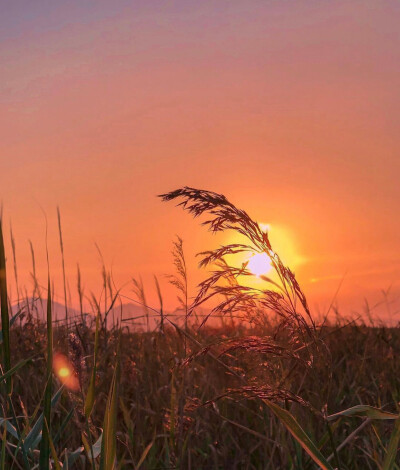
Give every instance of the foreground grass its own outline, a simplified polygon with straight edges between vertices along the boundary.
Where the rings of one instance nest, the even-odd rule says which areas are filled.
[[[228,388],[238,388],[238,379],[210,356],[203,355],[184,368],[178,366],[185,345],[181,334],[167,327],[164,333],[124,333],[121,338],[121,376],[119,392],[119,409],[116,422],[117,444],[117,460],[121,468],[266,469],[313,469],[315,465],[280,423],[258,399],[226,397],[203,406],[199,406],[224,394]],[[320,331],[331,352],[330,364],[323,358],[316,360],[312,376],[293,369],[287,379],[303,398],[320,410],[326,405],[329,414],[360,404],[367,404],[396,412],[394,404],[400,402],[400,330],[395,328],[378,328],[351,325],[342,327],[325,327]],[[326,456],[332,454],[332,442],[339,447],[356,428],[363,426],[351,441],[338,451],[341,469],[379,468],[377,463],[383,461],[393,425],[386,421],[371,421],[360,418],[341,418],[332,424],[333,442],[329,438],[325,420],[299,405],[286,403],[289,408]],[[13,394],[17,414],[28,420],[42,399],[45,379],[45,358],[42,345],[46,343],[46,327],[29,321],[25,326],[11,328],[12,357],[15,363],[27,357],[34,357],[33,361],[19,370],[14,377]],[[86,433],[82,399],[79,391],[72,392],[65,390],[53,411],[52,425],[56,451],[61,460],[67,448],[70,452],[82,446],[82,435]],[[113,374],[118,337],[116,331],[106,336],[101,330],[99,340],[99,357],[96,381],[96,399],[90,423],[93,439],[101,434],[108,393]],[[235,352],[223,359],[235,372],[259,379],[265,374],[264,362],[269,358],[261,354],[251,355]],[[82,358],[76,357],[72,361],[81,361],[80,373],[85,384],[89,379],[94,343],[94,330],[77,323],[73,331],[82,347]],[[200,344],[215,343],[216,338],[252,335],[254,331],[226,324],[216,329],[206,328],[200,333],[190,332]],[[55,351],[66,351],[65,338],[72,332],[59,327],[55,332]],[[88,457],[83,453],[73,468],[91,468]],[[56,436],[72,409],[72,414],[61,435]],[[192,344],[189,352],[199,349]],[[256,333],[268,335],[267,329]],[[274,369],[280,365],[275,361]]]
[[[0,290],[2,323],[1,340],[2,365],[0,373],[1,439],[0,470],[88,468],[102,470],[150,468],[205,469],[310,469],[318,467],[324,470],[378,468],[382,470],[398,469],[397,457],[400,438],[399,389],[399,330],[354,324],[328,325],[325,318],[319,326],[312,315],[305,296],[292,271],[284,265],[270,243],[268,234],[246,212],[235,207],[222,194],[185,187],[161,196],[164,201],[176,200],[195,217],[207,214],[210,218],[203,222],[212,232],[234,230],[246,238],[247,243],[227,245],[202,253],[201,267],[213,266],[208,278],[200,284],[194,301],[189,305],[187,274],[182,239],[174,243],[173,256],[175,271],[169,278],[178,291],[182,320],[179,327],[163,311],[162,296],[156,279],[160,303],[155,330],[150,328],[150,313],[141,279],[133,281],[134,290],[143,308],[148,332],[134,333],[123,327],[122,316],[115,315],[115,307],[122,299],[104,267],[102,302],[93,296],[88,298],[94,315],[84,315],[82,308],[83,293],[78,269],[78,287],[81,315],[73,319],[68,314],[66,280],[64,275],[65,325],[53,328],[50,272],[48,276],[46,323],[41,323],[33,314],[37,303],[44,304],[35,273],[34,253],[32,248],[34,290],[18,313],[10,316],[4,244],[0,223]],[[242,285],[239,279],[251,275],[246,262],[240,267],[230,266],[224,257],[246,252],[251,254],[264,253],[270,259],[275,278],[260,276],[267,285],[262,289]],[[211,298],[218,301],[209,314],[221,317],[221,327],[213,328],[205,319],[195,327],[197,309]],[[58,211],[59,232],[64,274],[64,255],[60,215]],[[18,286],[15,247],[12,242],[15,280]]]

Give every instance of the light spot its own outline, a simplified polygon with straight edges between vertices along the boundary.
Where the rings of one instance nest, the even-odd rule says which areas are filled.
[[[247,267],[249,271],[258,276],[264,275],[269,273],[272,268],[270,259],[266,253],[255,253],[249,260]]]

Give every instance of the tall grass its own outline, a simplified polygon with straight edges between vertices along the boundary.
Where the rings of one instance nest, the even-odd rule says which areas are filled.
[[[52,388],[53,353],[53,334],[52,311],[52,301],[50,281],[50,275],[48,279],[47,300],[47,316],[46,320],[47,342],[46,367],[46,379],[43,409],[43,420],[42,435],[40,447],[39,470],[48,470],[50,465],[49,460],[50,456],[51,426],[51,410]]]
[[[59,237],[61,256],[62,265],[63,285],[64,298],[65,314],[65,321],[68,326],[68,310],[67,287],[66,282],[65,267],[65,263],[64,246],[62,233],[61,218],[59,207],[57,207],[57,216],[59,233]]]
[[[7,279],[6,270],[6,261],[2,223],[2,219],[0,216],[0,304],[1,310],[2,332],[2,346],[3,366],[3,370],[6,374],[10,370],[11,366],[10,341],[10,325],[8,307]],[[6,382],[7,393],[11,393],[11,378],[8,378]]]
[[[225,245],[213,250],[202,253],[201,268],[215,264],[219,269],[212,272],[208,278],[200,284],[198,293],[191,307],[191,311],[212,298],[218,297],[217,305],[211,310],[210,316],[214,313],[225,315],[234,312],[241,312],[249,322],[260,316],[260,308],[270,314],[275,314],[278,318],[272,337],[263,337],[241,338],[232,348],[260,352],[268,355],[270,362],[274,357],[288,359],[287,371],[303,365],[304,373],[313,372],[314,355],[327,352],[318,333],[305,296],[292,271],[283,264],[278,254],[274,251],[269,239],[268,231],[263,231],[257,223],[244,211],[236,207],[221,194],[188,187],[184,187],[160,196],[163,201],[178,200],[178,204],[195,217],[207,214],[209,218],[202,222],[211,232],[234,231],[247,239],[247,243]],[[284,387],[287,376],[276,382],[276,374],[272,373],[259,383],[242,386],[232,391],[248,397],[258,397],[282,423],[312,459],[322,468],[326,470],[333,469],[328,461],[289,411],[277,405],[275,401],[296,402],[318,413],[316,408],[299,396]],[[267,276],[260,276],[269,287],[262,289],[247,287],[231,280],[244,276],[252,276],[245,262],[239,269],[226,263],[226,256],[245,252],[250,253],[266,253],[277,276],[278,283]],[[392,449],[397,446],[399,438],[396,424],[383,466],[385,470],[392,467]],[[376,417],[376,410],[368,406],[357,409],[357,413],[352,409],[342,412],[348,416],[359,415]],[[340,466],[329,421],[327,423],[328,434],[332,444],[337,467]]]
[[[294,275],[271,246],[268,235],[246,212],[237,208],[222,195],[192,188],[182,188],[162,196],[165,201],[175,200],[195,216],[209,215],[204,224],[213,231],[233,230],[248,239],[244,243],[223,246],[201,254],[200,266],[211,269],[208,278],[200,284],[191,303],[183,241],[178,238],[173,245],[173,272],[169,278],[178,291],[178,312],[165,312],[160,283],[154,278],[160,309],[147,305],[144,283],[140,279],[132,285],[144,312],[144,324],[142,330],[122,327],[116,304],[122,299],[102,261],[101,295],[85,295],[79,267],[77,282],[79,313],[75,318],[67,313],[65,322],[54,327],[49,276],[47,298],[46,321],[31,314],[42,297],[32,244],[32,293],[19,302],[23,323],[17,323],[9,307],[3,234],[0,223],[0,283],[2,334],[2,366],[0,386],[5,385],[6,393],[0,396],[1,462],[3,469],[163,469],[292,469],[399,469],[399,462],[400,340],[399,329],[380,326],[369,326],[350,321],[335,325],[328,322],[318,324],[313,317],[304,294]],[[242,286],[241,280],[252,275],[245,264],[237,268],[228,263],[230,255],[254,251],[267,253],[275,270],[275,277],[264,277],[265,289]],[[63,358],[63,368],[53,367],[53,353]],[[203,316],[200,309],[213,300],[210,311]],[[61,220],[58,212],[60,240],[62,246]]]

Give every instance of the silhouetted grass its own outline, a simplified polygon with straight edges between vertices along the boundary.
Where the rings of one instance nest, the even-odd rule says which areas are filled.
[[[181,368],[174,366],[182,353],[182,335],[166,325],[164,334],[158,332],[126,333],[121,336],[121,360],[120,406],[117,423],[117,454],[119,462],[125,462],[125,468],[134,468],[132,462],[137,463],[148,445],[153,444],[141,468],[166,468],[179,465],[183,468],[266,468],[290,468],[317,468],[296,446],[289,434],[258,400],[248,398],[241,392],[240,397],[227,393],[242,386],[241,380],[207,354],[197,357],[186,369],[186,382],[191,388],[180,392],[186,397],[183,422],[174,424],[183,428],[181,433],[175,432],[174,439],[170,440],[171,415],[177,420],[177,410],[171,410],[172,374],[175,392],[181,389],[182,375]],[[340,329],[330,326],[321,330],[331,354],[332,377],[329,382],[325,361],[316,360],[314,377],[303,375],[298,369],[291,372],[290,385],[305,400],[332,414],[362,403],[396,412],[396,405],[400,400],[399,376],[400,332],[395,328],[375,328],[359,325],[350,325]],[[46,335],[44,325],[11,328],[13,362],[17,363],[25,357],[35,356],[34,360],[14,375],[13,393],[17,415],[31,416],[43,395],[43,385],[46,377],[43,351]],[[369,422],[339,453],[342,469],[376,469],[376,461],[383,461],[393,426],[391,422]],[[71,452],[81,446],[81,435],[86,429],[80,410],[83,404],[78,393],[65,391],[54,410],[52,420],[53,436],[70,411],[74,411],[60,438],[54,445],[62,458],[65,447]],[[94,443],[100,435],[118,341],[117,332],[111,333],[107,350],[100,348],[95,399],[90,425]],[[243,337],[272,333],[267,329],[238,327],[233,330],[229,321],[226,326],[206,327],[197,332],[190,330],[191,335],[203,346],[220,342],[231,344]],[[324,419],[298,404],[287,402],[288,407],[328,457],[332,452]],[[241,376],[262,378],[267,376],[263,364],[266,358],[261,351],[250,356],[238,350],[223,356],[224,363]],[[338,447],[366,418],[342,418],[333,424],[334,441]],[[77,323],[76,328],[87,343],[89,356],[93,355],[94,330]],[[55,349],[62,349],[66,330],[61,326],[55,330]],[[188,353],[195,353],[200,349],[191,341]],[[219,344],[211,351],[217,358],[222,350]],[[284,363],[276,359],[276,367]],[[79,464],[76,468],[91,468]],[[99,345],[103,344],[101,331]]]
[[[201,267],[212,267],[209,277],[200,285],[193,303],[189,303],[186,265],[182,240],[178,239],[173,246],[174,273],[168,278],[177,289],[181,323],[164,311],[160,284],[156,281],[160,312],[146,305],[145,287],[141,280],[134,280],[133,286],[144,311],[147,331],[131,331],[121,322],[117,307],[121,297],[103,263],[102,296],[85,297],[79,268],[77,284],[80,312],[74,319],[66,310],[66,322],[53,327],[49,277],[47,294],[38,285],[33,247],[32,294],[17,300],[21,311],[11,318],[7,293],[6,258],[1,231],[0,244],[0,290],[2,314],[2,367],[0,382],[4,392],[0,398],[1,412],[0,425],[2,442],[1,463],[4,469],[56,468],[97,469],[316,469],[398,469],[400,374],[400,329],[381,326],[367,326],[361,322],[317,323],[310,312],[305,296],[294,275],[282,262],[270,243],[268,236],[246,212],[238,209],[220,194],[189,188],[183,188],[163,196],[164,200],[176,200],[194,216],[209,215],[205,223],[212,231],[233,230],[248,238],[248,243],[223,246],[202,254]],[[251,276],[246,263],[238,268],[229,265],[225,257],[236,252],[265,252],[270,258],[278,280],[263,278],[267,286],[264,290],[241,286],[241,276]],[[41,321],[34,311],[42,296],[47,297],[47,322]],[[196,310],[211,298],[216,300],[209,315],[201,318]],[[51,370],[53,351],[62,359],[63,368]],[[90,301],[92,312],[83,312],[83,299]],[[159,327],[151,328],[150,317],[156,317]],[[12,239],[15,279],[16,275],[15,243]],[[61,249],[63,253],[60,215],[58,211]],[[220,323],[206,321],[217,315]],[[67,281],[63,277],[65,297]]]

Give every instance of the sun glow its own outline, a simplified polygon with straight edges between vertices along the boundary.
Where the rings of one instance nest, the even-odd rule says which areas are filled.
[[[279,283],[279,279],[275,271],[267,254],[254,251],[250,253],[246,252],[233,255],[227,259],[228,263],[239,268],[244,265],[253,276],[241,276],[239,283],[245,286],[259,288],[265,288],[266,279],[262,276],[266,276],[275,282]],[[306,261],[304,257],[300,255],[293,234],[285,227],[275,224],[258,223],[262,231],[267,232],[273,249],[279,256],[284,265],[289,267],[294,270]],[[232,244],[249,243],[243,236],[235,234],[226,241],[227,244]],[[268,288],[274,288],[271,284]]]
[[[255,275],[259,276],[268,274],[272,268],[271,262],[269,258],[266,253],[256,253],[251,256],[248,262],[247,269]]]

